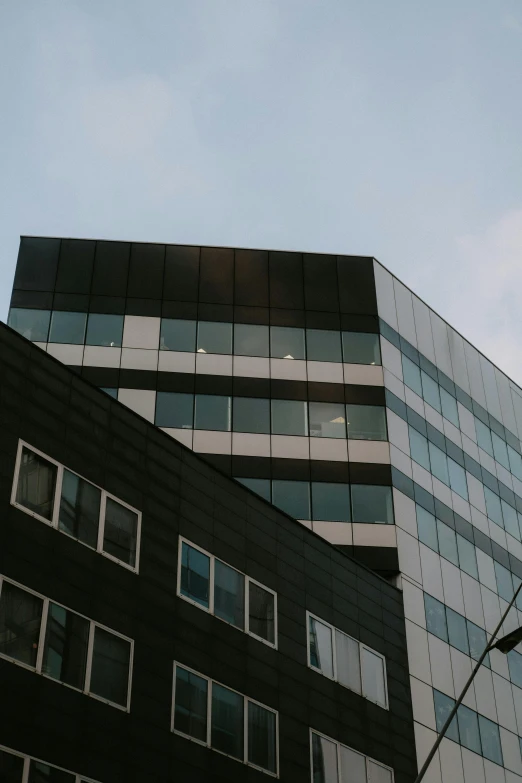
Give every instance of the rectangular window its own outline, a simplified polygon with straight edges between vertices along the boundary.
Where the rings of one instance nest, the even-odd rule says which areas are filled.
[[[233,431],[237,432],[270,434],[270,402],[268,399],[244,397],[233,397]]]
[[[272,424],[271,428],[272,434],[305,436],[308,435],[307,403],[303,401],[291,400],[285,400],[271,399],[271,408]]]
[[[346,404],[346,415],[347,433],[349,439],[378,440],[386,440],[387,436],[385,408],[381,406]]]
[[[331,679],[335,678],[334,662],[333,655],[333,632],[331,626],[325,624],[310,615],[309,618],[309,658],[311,667],[317,669],[325,676]]]
[[[384,657],[363,645],[361,646],[362,695],[369,700],[386,709],[388,709],[386,687],[386,680],[385,661]]]
[[[439,520],[437,520],[437,528],[439,544],[439,553],[445,558],[458,567],[459,567],[459,557],[455,532],[450,528]]]
[[[180,352],[195,352],[196,348],[196,320],[168,319],[161,319],[160,344],[160,350],[166,350]]]
[[[488,453],[492,457],[494,456],[493,452],[493,448],[490,429],[481,421],[475,417],[475,427],[477,439],[478,446]]]
[[[187,429],[191,429],[193,426],[194,395],[188,393],[166,392],[156,392],[156,405],[155,422],[156,426],[168,428]]]
[[[447,486],[450,486],[449,474],[448,470],[447,457],[445,453],[431,442],[428,440],[428,445],[430,457],[431,471],[434,476]]]
[[[479,580],[478,569],[475,546],[469,541],[457,533],[457,543],[459,566],[466,573],[478,581]]]
[[[423,371],[421,371],[421,381],[424,399],[429,405],[440,413],[442,412],[438,383]]]
[[[269,502],[271,501],[271,484],[270,479],[263,479],[243,477],[235,477],[235,480],[242,484]]]
[[[483,486],[487,515],[494,523],[501,527],[504,527],[502,509],[500,497],[486,486]]]
[[[111,497],[106,496],[105,515],[103,530],[103,551],[113,558],[134,568],[136,564],[139,521],[139,515],[134,510]]]
[[[500,739],[499,726],[479,713],[478,717],[481,743],[483,756],[493,762],[501,766],[503,765],[503,758]]]
[[[437,530],[437,522],[434,516],[418,504],[416,506],[416,513],[418,533],[419,540],[434,551],[438,553],[439,549]]]
[[[275,647],[277,634],[276,621],[276,593],[206,552],[187,541],[180,539],[180,552],[179,556],[177,594],[213,614],[220,619],[253,636]]]
[[[420,368],[402,353],[402,360],[403,378],[405,384],[422,398],[423,394]]]
[[[439,387],[441,401],[442,415],[456,427],[460,429],[460,423],[457,402],[455,398],[446,391],[443,387]]]
[[[345,406],[341,403],[331,403],[309,402],[309,415],[310,437],[316,437],[339,438],[347,438],[346,429]]]
[[[197,340],[197,353],[207,353],[227,355],[232,353],[232,323],[210,322],[198,321]]]
[[[15,504],[32,513],[45,521],[52,521],[58,471],[57,464],[46,459],[40,454],[23,445],[18,461],[18,470],[15,474],[16,487]]]
[[[68,470],[64,469],[62,483],[58,525],[59,529],[91,547],[96,548],[97,544],[100,516],[101,492],[98,488]]]
[[[463,467],[449,457],[448,456],[447,462],[449,477],[449,485],[453,491],[466,500],[468,499],[468,490],[467,485],[466,472]]]
[[[111,347],[121,347],[122,342],[124,315],[90,313],[88,317],[86,339],[86,344],[89,345]]]
[[[522,688],[522,655],[514,649],[507,654],[510,677],[511,680],[517,687]]]
[[[174,667],[172,725],[172,731],[194,740],[239,761],[276,776],[278,772],[278,715],[276,711],[175,662]]]
[[[314,329],[306,329],[307,359],[310,361],[324,361],[340,363],[342,361],[340,332],[333,331]]]
[[[231,397],[227,396],[209,395],[195,394],[195,429],[201,430],[230,431],[231,427]]]
[[[99,625],[85,617],[9,581],[2,577],[0,581],[0,655],[33,668],[37,672],[89,695],[98,697],[128,711],[130,698],[130,679],[132,667],[132,641]]]
[[[506,443],[496,433],[492,431],[491,434],[494,458],[498,462],[505,468],[510,471],[510,466]]]
[[[487,638],[484,629],[477,626],[469,620],[466,621],[470,651],[470,655],[474,660],[478,660],[482,654],[487,644]],[[489,653],[484,660],[484,665],[490,668]]]
[[[87,315],[86,313],[71,312],[53,311],[51,321],[49,339],[49,343],[80,344],[84,344],[85,338]]]
[[[467,655],[470,655],[466,621],[464,617],[448,607],[446,607],[446,614],[448,637],[449,644]]]
[[[24,767],[24,758],[18,755],[7,751],[0,748],[0,779],[5,783],[22,783]]]
[[[377,761],[316,732],[312,729],[310,733],[311,749],[311,783],[394,783],[393,770]]]
[[[350,522],[350,489],[348,484],[321,482],[312,482],[311,486],[312,494],[312,519],[316,520],[346,522]]]
[[[49,327],[51,311],[45,310],[18,308],[11,308],[9,312],[8,325],[14,330],[30,341],[37,342],[46,342],[48,338]]]
[[[96,783],[91,779],[62,769],[11,750],[0,746],[0,780],[4,783]]]
[[[514,508],[502,499],[501,502],[501,506],[502,514],[505,530],[515,538],[520,541],[521,537],[517,512]]]
[[[310,499],[310,483],[302,481],[278,480],[272,480],[272,503],[285,512],[296,519],[303,520],[311,520]]]
[[[428,632],[433,634],[444,641],[448,642],[448,631],[446,617],[445,606],[439,601],[426,593],[424,593],[424,597],[426,621],[426,625]]]
[[[457,713],[460,742],[463,746],[480,755],[481,753],[481,743],[479,729],[478,714],[461,703],[458,709]]]
[[[287,327],[270,326],[270,337],[271,345],[270,352],[272,358],[280,358],[301,360],[305,359],[305,336],[304,329]]]
[[[264,325],[242,324],[234,324],[234,354],[238,355],[260,357],[269,357],[269,327]]]
[[[436,723],[437,733],[441,731],[455,703],[455,700],[434,689],[433,692]],[[446,737],[458,743],[459,741],[459,735],[456,715],[451,722],[446,733]]]
[[[428,445],[427,439],[411,426],[409,426],[409,437],[411,458],[429,472],[430,470],[430,465]]]
[[[343,359],[344,363],[374,365],[381,365],[380,343],[378,334],[365,333],[343,332],[342,335]]]
[[[509,603],[512,600],[514,592],[513,583],[511,572],[495,560],[494,563],[494,567],[496,578],[498,595]]]
[[[510,446],[507,446],[508,452],[511,472],[522,482],[522,456],[517,452]]]
[[[394,520],[393,513],[392,490],[390,486],[364,485],[351,484],[352,518],[353,522],[369,523],[392,524]]]

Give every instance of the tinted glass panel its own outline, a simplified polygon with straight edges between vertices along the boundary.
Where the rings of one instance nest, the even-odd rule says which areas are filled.
[[[196,395],[195,400],[195,429],[205,430],[230,431],[231,425],[231,398],[226,396],[208,395]]]
[[[449,487],[449,475],[446,454],[443,452],[431,442],[429,440],[428,445],[430,457],[431,471],[433,475]]]
[[[402,364],[404,383],[421,397],[422,397],[422,388],[420,368],[404,355],[402,355]]]
[[[269,357],[269,327],[261,325],[235,324],[234,329],[234,354],[239,355]]]
[[[342,332],[343,362],[347,363],[377,365],[381,364],[379,334]]]
[[[377,406],[346,404],[347,429],[348,438],[355,439],[382,440],[386,440],[387,436],[386,431],[386,419],[385,408],[381,406]]]
[[[458,649],[465,654],[469,656],[469,646],[466,622],[465,618],[448,607],[446,609],[446,615],[449,644]]]
[[[106,505],[103,545],[104,551],[130,566],[134,566],[136,561],[136,554],[138,519],[137,514],[111,498],[107,498]]]
[[[509,666],[510,678],[513,683],[518,686],[522,688],[522,655],[514,650],[508,653],[507,656]]]
[[[457,545],[460,568],[468,574],[477,580],[479,579],[475,547],[472,543],[463,537],[457,534]]]
[[[62,239],[61,246],[59,264],[56,282],[56,290],[69,293],[89,294],[90,290],[95,248],[95,241],[90,241],[67,239]]]
[[[272,434],[295,435],[308,435],[307,416],[307,405],[305,401],[287,400],[271,400],[272,424]]]
[[[344,405],[341,403],[331,403],[309,402],[310,437],[346,438],[346,422]]]
[[[233,302],[233,282],[234,250],[226,248],[214,248],[202,247],[200,257],[200,278],[199,297],[200,301],[227,304]]]
[[[272,485],[272,503],[290,515],[297,519],[310,520],[310,487],[308,482],[277,480],[273,480]]]
[[[122,706],[126,706],[127,702],[130,660],[130,643],[123,639],[101,628],[95,627],[90,690],[94,694]]]
[[[210,322],[200,321],[198,324],[197,353],[227,354],[232,354],[232,323]]]
[[[134,297],[158,299],[162,298],[165,246],[159,244],[137,243],[131,245],[131,250],[127,296]]]
[[[522,456],[512,448],[508,444],[508,451],[511,471],[518,479],[522,481]]]
[[[434,551],[439,552],[438,545],[437,526],[435,517],[419,505],[416,505],[416,511],[418,534],[419,540]]]
[[[439,546],[439,553],[448,560],[458,567],[459,565],[459,559],[455,532],[450,528],[439,520],[437,520],[437,526]]]
[[[269,502],[271,498],[271,488],[269,479],[262,479],[237,477],[236,480]]]
[[[174,729],[206,743],[207,737],[207,703],[208,681],[180,667],[176,667],[175,700]]]
[[[470,650],[470,656],[477,661],[485,649],[487,641],[485,631],[470,621],[466,620]],[[489,666],[489,654],[484,661],[485,666]]]
[[[107,394],[115,399],[117,399],[118,394],[118,390],[117,388],[105,387],[99,387],[101,390]]]
[[[388,769],[375,762],[368,758],[368,783],[393,783],[393,779],[392,772]]]
[[[209,609],[210,558],[183,541],[182,547],[180,590],[182,595],[186,596],[205,607]]]
[[[457,403],[456,399],[452,396],[443,388],[439,387],[441,401],[442,413],[443,416],[457,427],[460,426]]]
[[[481,754],[481,744],[480,739],[477,713],[466,707],[465,705],[461,704],[458,709],[457,713],[460,741],[463,746],[476,753]]]
[[[199,274],[199,247],[167,246],[166,251],[164,282],[164,298],[173,300],[198,302]]]
[[[440,601],[425,593],[424,598],[427,630],[439,638],[445,641],[448,641],[448,633],[446,621],[445,607]]]
[[[248,702],[248,761],[255,765],[272,772],[276,772],[276,717],[274,713],[254,703]]]
[[[346,522],[350,521],[350,492],[348,484],[320,482],[312,482],[312,519],[317,520],[335,521]]]
[[[267,251],[245,250],[235,250],[235,270],[234,293],[236,305],[245,305],[265,307],[269,305],[268,278],[268,255]]]
[[[21,237],[13,289],[51,291],[54,289],[60,246],[60,239],[35,237]]]
[[[451,489],[463,498],[467,500],[468,498],[468,490],[467,486],[466,473],[463,467],[449,457],[448,456],[447,461],[450,485]]]
[[[438,383],[425,373],[426,372],[421,371],[421,380],[423,392],[423,398],[428,404],[439,412],[441,412],[441,406]]]
[[[72,774],[40,762],[31,761],[29,771],[28,783],[75,783],[76,776]]]
[[[482,753],[484,757],[500,765],[503,765],[503,760],[500,740],[499,729],[498,725],[483,716],[479,714],[478,716],[482,749]]]
[[[36,342],[46,342],[48,337],[49,327],[51,312],[47,310],[40,310],[11,308],[8,320],[8,325],[28,340]]]
[[[479,446],[489,454],[493,457],[493,449],[491,437],[491,432],[487,426],[483,422],[476,418],[475,419],[475,426],[477,438],[477,442]]]
[[[362,690],[364,696],[383,707],[386,707],[385,667],[383,659],[368,649],[361,647]]]
[[[90,314],[88,318],[86,342],[89,345],[120,347],[122,342],[123,326],[123,315],[101,314]]]
[[[510,469],[510,466],[506,443],[493,431],[491,434],[494,456],[495,459],[504,467],[508,470]]]
[[[22,777],[24,762],[22,758],[6,751],[0,750],[0,779],[5,783],[22,783]]]
[[[337,680],[343,685],[358,693],[361,692],[360,646],[358,642],[336,629],[335,634],[336,664],[336,670]]]
[[[245,584],[244,576],[229,566],[216,559],[214,569],[214,611],[215,615],[237,627],[244,628]]]
[[[78,539],[91,547],[96,548],[97,544],[100,510],[101,490],[64,468],[59,516],[59,529]]]
[[[437,731],[440,732],[452,709],[455,703],[453,699],[436,690],[433,690],[436,722]],[[459,739],[457,721],[456,716],[452,721],[446,733],[446,737],[458,743]]]
[[[196,321],[192,320],[172,319],[162,319],[161,323],[160,342],[160,350],[168,350],[182,352],[194,352],[196,349]]]
[[[22,451],[18,480],[16,502],[21,505],[48,520],[52,519],[57,473],[57,467],[37,454],[24,447]]]
[[[296,328],[271,326],[270,330],[271,348],[271,356],[275,358],[298,359],[305,359],[305,346],[304,329]]]
[[[337,746],[332,742],[314,733],[312,735],[312,751],[313,783],[338,783],[339,779],[338,773],[337,754]]]
[[[155,425],[162,427],[189,429],[193,427],[193,418],[194,396],[191,394],[171,392],[157,392],[156,397],[156,406]]]
[[[366,757],[340,744],[340,779],[341,783],[367,783],[367,761]]]
[[[253,582],[249,580],[249,603],[248,607],[249,615],[249,631],[266,640],[273,644],[275,641],[275,600],[274,595]]]
[[[235,432],[258,433],[270,433],[270,403],[269,399],[255,398],[233,397],[233,429]]]
[[[309,619],[310,665],[318,669],[326,676],[333,679],[334,675],[332,636],[332,629],[310,616]]]
[[[384,523],[393,524],[393,508],[391,487],[387,486],[365,485],[351,485],[352,513],[352,522]]]
[[[242,760],[244,756],[244,729],[243,720],[244,700],[242,696],[214,682],[212,686],[211,741],[212,747],[234,757]]]
[[[39,638],[43,604],[41,599],[3,580],[1,587],[0,602],[0,653],[33,667],[36,665]]]
[[[410,426],[409,431],[410,451],[412,459],[424,468],[429,471],[430,467],[428,444],[427,439]]]
[[[55,604],[50,603],[47,624],[42,671],[51,677],[79,689],[84,688],[89,630],[90,624],[88,620]]]
[[[342,362],[340,333],[335,331],[308,329],[306,331],[307,355],[307,359],[317,361]]]
[[[510,572],[499,563],[494,560],[494,566],[496,578],[498,594],[509,603],[512,600],[514,592],[512,576]]]
[[[92,293],[107,296],[126,296],[127,282],[130,251],[130,244],[121,242],[99,241],[96,244],[94,271],[92,282]]]
[[[85,339],[85,333],[87,316],[85,313],[65,312],[55,311],[52,314],[49,338],[49,342],[56,343],[83,344]]]
[[[485,486],[483,486],[487,513],[488,517],[494,522],[501,527],[503,527],[503,519],[501,503],[498,495]]]
[[[517,513],[514,508],[503,500],[501,500],[501,504],[504,526],[507,532],[520,541],[520,532]]]

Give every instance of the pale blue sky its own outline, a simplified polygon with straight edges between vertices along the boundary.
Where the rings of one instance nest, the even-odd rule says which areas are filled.
[[[519,303],[522,279],[522,0],[106,0],[0,0],[0,318],[5,319],[20,233],[277,248],[374,255],[518,382],[522,381],[522,317]]]

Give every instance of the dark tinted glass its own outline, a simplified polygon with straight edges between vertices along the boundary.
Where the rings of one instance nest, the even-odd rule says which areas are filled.
[[[101,491],[96,487],[67,470],[64,469],[59,516],[59,528],[91,547],[96,548],[98,533],[100,509]]]
[[[270,403],[269,399],[255,398],[233,397],[233,429],[235,432],[258,433],[270,433]]]
[[[465,618],[448,607],[446,609],[446,614],[449,644],[455,647],[465,654],[469,656],[469,645],[466,622]]]
[[[50,521],[53,513],[53,505],[56,483],[57,467],[39,455],[24,447],[22,452],[16,498],[17,503]]]
[[[380,346],[379,335],[368,333],[342,332],[343,360],[346,363],[377,365],[381,365]]]
[[[269,252],[270,306],[274,308],[295,309],[304,309],[302,258],[300,254],[284,252]]]
[[[167,246],[166,251],[164,289],[163,294],[165,299],[180,301],[188,301],[197,302],[198,298],[199,276],[199,247]]]
[[[205,607],[209,609],[210,583],[210,558],[206,555],[183,541],[182,545],[181,562],[180,589],[181,595],[185,596]]]
[[[35,668],[38,649],[43,603],[41,599],[5,581],[1,584],[0,605],[0,653]]]
[[[201,741],[206,742],[207,734],[207,703],[208,681],[178,666],[176,670],[175,697],[174,729]]]
[[[352,518],[353,522],[378,523],[384,523],[393,524],[393,513],[392,494],[391,487],[387,486],[365,485],[355,485],[351,485],[352,513]]]
[[[56,283],[56,292],[87,294],[90,292],[96,242],[87,240],[62,239]]]
[[[193,427],[193,416],[194,398],[193,394],[169,392],[157,392],[156,399],[156,411],[155,422],[156,426],[182,429],[183,428],[189,429]]]
[[[96,248],[92,286],[92,293],[107,296],[126,296],[130,248],[129,243],[118,242],[98,241]]]
[[[118,390],[117,388],[107,387],[100,387],[100,389],[110,396],[116,399],[117,399],[118,395]]]
[[[268,287],[268,255],[267,251],[247,250],[235,250],[235,304],[265,307],[269,304]]]
[[[320,482],[312,482],[312,518],[315,520],[335,521],[346,522],[350,521],[350,492],[348,484]]]
[[[245,621],[244,613],[245,603],[245,580],[243,575],[229,566],[216,559],[214,566],[214,614],[218,617],[243,630]]]
[[[433,691],[437,732],[440,732],[454,705],[455,701],[451,698],[440,692],[434,689]],[[455,716],[447,730],[446,737],[458,743],[459,741],[459,737],[457,721],[457,717]]]
[[[48,337],[49,328],[51,313],[49,310],[41,310],[18,308],[11,308],[8,319],[8,325],[17,332],[30,341],[39,342],[46,342]]]
[[[297,359],[305,359],[305,334],[304,329],[299,328],[271,326],[270,330],[271,348],[271,356],[274,358]]]
[[[337,256],[309,254],[304,254],[303,258],[305,297],[305,307],[309,310],[337,312],[339,308],[337,276]]]
[[[448,631],[446,617],[445,607],[440,601],[425,593],[424,597],[426,620],[426,626],[428,631],[444,641],[448,642]]]
[[[49,342],[54,343],[83,344],[85,339],[85,335],[87,316],[85,313],[53,311],[51,319],[51,323],[49,337]]]
[[[269,327],[261,325],[239,324],[235,324],[234,329],[234,354],[239,355],[269,357]]]
[[[303,436],[308,434],[307,409],[307,403],[303,401],[293,400],[271,400],[272,434],[293,435],[299,435]]]
[[[361,257],[348,257],[338,256],[338,272],[340,308],[343,313],[377,314],[377,307],[375,285],[373,269],[373,259]]]
[[[165,249],[163,245],[141,243],[131,245],[130,263],[127,296],[132,297],[160,299],[162,295]]]
[[[124,319],[122,315],[104,314],[91,313],[88,317],[86,340],[86,345],[120,347],[122,342],[123,326]]]
[[[248,605],[249,619],[249,631],[266,640],[273,644],[275,641],[275,600],[274,595],[252,581],[249,581],[249,601]]]
[[[160,346],[160,350],[168,350],[182,352],[194,352],[196,349],[196,326],[197,322],[194,320],[170,319],[162,319],[161,323]]]
[[[231,398],[226,396],[208,395],[195,395],[195,429],[204,430],[230,431],[231,427]]]
[[[241,477],[237,477],[236,480],[269,502],[271,498],[271,488],[269,479],[247,478]]]
[[[51,677],[79,689],[84,687],[90,621],[58,605],[50,603],[47,622],[42,671]]]
[[[375,440],[387,440],[386,419],[385,408],[381,406],[360,405],[346,404],[346,422],[348,437],[352,439]]]
[[[252,702],[248,702],[248,758],[249,762],[261,768],[272,772],[276,772],[276,717],[274,713]]]
[[[518,651],[513,650],[508,653],[507,656],[509,666],[510,678],[513,683],[522,689],[522,656]]]
[[[133,567],[135,566],[136,560],[138,517],[136,513],[111,498],[107,498],[106,502],[103,547],[104,551],[121,561]]]
[[[458,567],[459,565],[459,558],[455,532],[450,528],[439,520],[437,520],[437,529],[439,545],[439,554],[448,560]]]
[[[487,643],[486,635],[484,630],[467,619],[466,621],[468,632],[468,637],[471,657],[475,660],[478,660],[485,648]],[[487,657],[484,661],[484,664],[489,667],[489,653]]]
[[[14,289],[44,291],[54,291],[60,246],[60,239],[21,237],[18,259],[13,286]]]
[[[436,520],[434,516],[419,505],[416,505],[416,511],[418,534],[419,540],[430,548],[435,552],[439,551],[438,543],[437,526]]]
[[[97,626],[95,629],[90,687],[90,692],[122,706],[127,706],[131,646],[129,642]]]
[[[200,353],[225,354],[227,355],[232,353],[232,323],[199,321],[198,326],[197,351]]]
[[[0,750],[0,780],[4,783],[22,783],[22,779],[24,760],[20,757],[3,750]]]
[[[272,485],[272,503],[284,511],[291,516],[297,519],[309,520],[311,518],[310,513],[310,486],[308,482],[277,480],[273,480]]]
[[[243,760],[244,750],[244,719],[243,715],[244,701],[243,696],[213,682],[212,689],[211,735],[211,743],[212,747],[230,756]]]
[[[233,304],[233,284],[234,250],[222,248],[202,248],[200,259],[200,276],[199,299],[203,302]]]
[[[307,355],[307,359],[317,361],[342,362],[340,333],[335,331],[308,329],[306,331]]]
[[[75,783],[76,778],[75,775],[40,762],[31,761],[30,764],[28,783]]]
[[[498,725],[483,716],[479,714],[478,716],[480,732],[480,736],[483,756],[493,762],[499,765],[503,765],[503,759]]]
[[[345,409],[343,403],[331,403],[309,402],[309,418],[310,436],[315,437],[342,438],[346,438],[346,428]]]
[[[460,742],[463,746],[476,753],[481,754],[481,745],[477,713],[462,704],[458,708],[457,714]]]

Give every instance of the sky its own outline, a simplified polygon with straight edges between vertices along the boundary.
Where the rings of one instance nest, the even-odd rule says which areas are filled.
[[[0,0],[0,320],[6,320],[20,234],[253,247],[374,256],[517,382],[522,385],[522,19],[522,0],[154,0]]]

